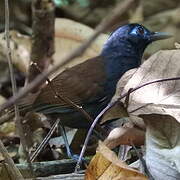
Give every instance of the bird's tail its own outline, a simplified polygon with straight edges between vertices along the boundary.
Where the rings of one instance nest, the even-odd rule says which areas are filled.
[[[27,112],[32,110],[32,106],[36,99],[39,94],[39,92],[35,93],[31,93],[26,96],[18,101],[18,105],[20,113],[21,114],[25,114]],[[14,111],[14,107],[12,105],[11,107],[4,111],[1,115],[0,120],[0,124],[1,124],[10,120],[14,117],[15,113]]]
[[[19,100],[18,105],[20,109],[21,110],[25,108],[28,108],[28,106],[30,110],[32,106],[36,99],[39,94],[39,92],[35,92],[37,93],[31,93],[24,97],[25,98],[20,99],[20,102]]]

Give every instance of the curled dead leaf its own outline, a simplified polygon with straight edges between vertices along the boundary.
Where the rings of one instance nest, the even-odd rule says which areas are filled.
[[[150,169],[150,173],[153,175],[154,179],[160,180],[162,179],[166,179],[166,177],[173,177],[173,179],[179,179],[180,175],[180,157],[179,159],[180,151],[180,147],[179,149],[180,143],[180,125],[173,117],[168,115],[154,114],[145,114],[140,116],[145,120],[147,126],[146,141],[146,156],[145,158],[148,169]]]
[[[145,131],[142,130],[135,127],[133,123],[129,122],[128,122],[123,125],[123,126],[115,128],[110,132],[108,136],[105,140],[104,143],[108,148],[112,149],[118,146],[119,145],[132,145],[132,142],[135,145],[139,146],[144,144],[145,136]]]
[[[129,113],[135,115],[145,114],[149,114],[153,113],[158,114],[170,115],[179,121],[180,117],[180,110],[179,112],[180,106],[180,79],[175,81],[168,81],[159,83],[155,83],[144,87],[137,90],[130,95],[128,110]],[[165,51],[160,51],[152,56],[145,62],[137,70],[132,77],[127,83],[124,88],[122,94],[130,89],[151,81],[158,79],[177,77],[180,77],[179,59],[180,55],[180,50],[167,50]],[[122,81],[120,80],[119,84]]]
[[[117,158],[117,157],[114,152],[107,148],[104,144],[100,142],[99,144],[98,151],[91,161],[86,171],[85,178],[87,180],[108,180],[116,180],[114,179],[123,180],[128,180],[132,179],[132,180],[136,179],[143,180],[147,179],[144,175],[137,171],[131,168],[123,162]]]
[[[180,80],[173,80],[163,82],[151,84],[135,91],[130,95],[128,110],[129,113],[135,115],[139,116],[144,119],[147,128],[146,133],[146,155],[145,159],[148,168],[155,179],[166,179],[167,176],[175,178],[179,177],[180,168],[180,163],[179,156],[180,152],[179,148],[180,140],[179,142],[180,123],[179,125],[180,119]],[[180,55],[180,50],[167,50],[165,51],[160,51],[152,56],[145,62],[137,70],[132,77],[127,83],[124,88],[122,94],[126,92],[131,88],[134,88],[143,84],[154,80],[167,78],[180,77],[179,59]]]

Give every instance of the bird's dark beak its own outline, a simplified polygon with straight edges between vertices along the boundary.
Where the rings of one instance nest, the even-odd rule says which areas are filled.
[[[161,40],[171,38],[172,36],[172,35],[166,32],[153,32],[150,36],[150,40],[153,41]]]

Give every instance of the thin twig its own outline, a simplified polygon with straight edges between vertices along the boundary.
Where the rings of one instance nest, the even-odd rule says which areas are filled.
[[[60,119],[58,118],[51,128],[46,136],[36,150],[32,155],[30,158],[30,161],[33,162],[34,160],[45,146],[49,140],[55,130],[58,125],[58,124],[60,121]]]
[[[17,87],[15,78],[14,73],[13,65],[12,61],[12,57],[10,45],[9,30],[9,4],[8,0],[5,0],[5,34],[7,49],[7,56],[9,68],[11,81],[12,86],[13,96],[16,96],[17,92]],[[15,121],[21,141],[23,148],[23,150],[25,153],[28,163],[31,173],[33,173],[33,170],[30,161],[28,161],[29,158],[27,150],[27,145],[26,143],[24,134],[21,122],[21,120],[18,105],[16,104],[14,104],[15,114]]]
[[[17,90],[16,82],[14,74],[12,59],[10,44],[9,31],[9,5],[8,0],[5,0],[5,36],[7,49],[6,50],[7,54],[7,58],[9,67],[10,75],[12,86],[13,96],[16,96]],[[15,104],[14,103],[15,113],[15,118],[18,119],[19,117],[19,110],[17,105]]]
[[[15,180],[24,180],[24,179],[17,167],[15,165],[12,159],[9,155],[8,152],[4,146],[1,140],[0,141],[0,151],[4,158],[5,158],[5,162],[7,163],[10,168],[8,169],[11,171],[12,175]]]
[[[99,114],[95,119],[90,128],[88,132],[83,146],[77,163],[75,168],[75,172],[79,172],[78,171],[80,167],[81,162],[84,155],[85,151],[87,147],[88,142],[91,135],[94,127],[99,120],[103,115],[106,112],[121,100],[126,97],[130,95],[133,92],[145,86],[150,85],[156,83],[163,82],[167,81],[180,80],[180,77],[173,77],[175,78],[170,78],[160,79],[145,83],[134,88],[131,88],[131,90],[125,93],[121,96],[115,101],[109,103]]]
[[[5,32],[6,44],[7,48],[6,50],[7,54],[7,58],[9,67],[10,75],[12,86],[13,95],[16,96],[17,90],[17,88],[14,73],[12,60],[10,44],[9,31],[9,4],[8,0],[5,0]],[[7,150],[6,150],[1,141],[0,140],[1,150],[2,155],[4,152],[4,156],[7,162],[12,168],[13,175],[18,179],[18,178],[23,179],[22,175],[21,174],[17,168],[15,166],[13,161],[8,154]],[[19,114],[19,110],[17,105],[16,104],[14,105],[15,111],[15,118],[17,121],[20,117]]]
[[[45,70],[43,74],[38,75],[34,80],[34,81],[27,85],[26,88],[23,89],[19,91],[20,92],[16,94],[16,96],[11,97],[8,101],[0,106],[0,112],[17,102],[18,100],[24,96],[29,92],[35,87],[42,82],[45,78],[46,77],[57,71],[61,66],[63,66],[75,58],[81,55],[91,44],[99,35],[107,29],[111,27],[118,22],[119,17],[129,8],[134,1],[135,0],[128,0],[124,2],[123,6],[118,5],[114,10],[111,11],[114,12],[103,21],[100,24],[96,29],[95,33],[85,42],[78,48],[76,49],[66,57],[63,59],[61,63],[54,67],[49,71],[47,71]]]
[[[77,163],[75,169],[75,173],[77,173],[80,169],[80,165],[82,161],[83,155],[84,157],[85,150],[86,150],[89,139],[95,126],[98,121],[106,111],[112,107],[112,106],[110,107],[109,103],[101,112],[95,119],[90,128],[88,132],[84,143],[82,149]]]

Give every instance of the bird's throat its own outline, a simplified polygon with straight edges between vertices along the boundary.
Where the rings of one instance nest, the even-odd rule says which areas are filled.
[[[141,64],[141,61],[142,55],[136,52],[134,48],[130,48],[130,46],[124,46],[121,48],[113,47],[113,49],[108,49],[109,53],[107,53],[107,50],[104,54],[102,51],[103,62],[104,61],[107,80],[105,84],[105,90],[111,97],[115,93],[116,87],[116,85],[118,81],[122,76],[124,73],[131,69],[136,68]]]

